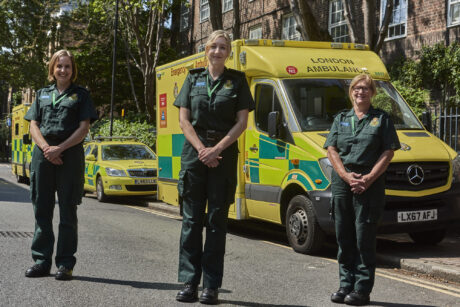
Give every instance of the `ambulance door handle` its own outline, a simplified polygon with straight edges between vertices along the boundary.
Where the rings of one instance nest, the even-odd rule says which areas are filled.
[[[258,147],[254,147],[256,146],[248,148],[253,152],[257,152],[258,151]]]

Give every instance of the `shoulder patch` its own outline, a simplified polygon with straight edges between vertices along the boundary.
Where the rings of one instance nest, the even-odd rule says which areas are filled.
[[[192,74],[200,73],[206,70],[205,69],[204,67],[203,67],[199,67],[201,68],[194,68],[189,70],[189,73]]]

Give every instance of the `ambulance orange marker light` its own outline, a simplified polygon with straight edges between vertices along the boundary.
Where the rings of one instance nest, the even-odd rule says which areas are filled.
[[[291,163],[295,166],[299,166],[300,162],[299,159],[291,159]]]
[[[321,184],[322,182],[322,180],[320,179],[316,179],[315,182],[317,184]]]

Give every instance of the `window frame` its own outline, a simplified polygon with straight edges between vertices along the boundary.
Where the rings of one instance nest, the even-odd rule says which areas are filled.
[[[225,13],[229,11],[233,10],[233,0],[222,0],[222,12]],[[225,3],[228,3],[229,1],[229,6],[226,10],[225,7]]]
[[[392,14],[390,16],[390,22],[388,26],[388,30],[386,34],[385,41],[402,38],[407,37],[407,33],[408,1],[406,0],[398,0],[405,3],[405,21],[403,22],[395,23],[393,24],[391,23],[394,12],[396,11],[394,6]],[[392,27],[396,27],[401,25],[404,25],[404,30],[405,28],[404,34],[395,35],[390,37],[389,38],[390,28]],[[386,6],[386,0],[381,0],[380,5],[380,26],[382,26],[384,15],[385,14],[384,10]]]
[[[200,23],[207,21],[209,19],[210,11],[209,4],[209,0],[200,0]],[[205,12],[207,12],[207,15],[205,16],[203,16],[204,11]]]
[[[455,5],[460,5],[460,0],[449,0],[447,4],[447,26],[448,28],[451,27],[459,26],[460,24],[460,18],[458,22],[454,23],[452,23],[452,10],[451,8]]]
[[[291,13],[282,16],[282,32],[281,39],[284,40],[294,40],[298,41],[302,40],[302,38],[301,33],[296,30],[296,26],[297,26],[295,18],[293,13]],[[293,19],[293,23],[294,31],[297,33],[293,36],[289,36],[289,28],[292,27],[291,25],[286,28],[285,27],[285,21],[289,20]],[[286,38],[285,37],[285,30],[287,29],[288,34]]]
[[[344,19],[337,23],[333,24],[332,23],[332,19],[333,11],[332,13],[333,4],[336,3],[340,3],[343,7],[343,3],[339,0],[333,0],[329,1],[328,22],[328,29],[329,33],[334,41],[335,42],[342,42],[342,43],[346,42],[350,42],[350,39],[348,25],[342,13],[342,18]],[[346,40],[335,40],[337,39],[332,36],[332,29],[339,28],[345,26],[347,31],[347,35],[343,36],[339,36],[337,37],[338,39],[343,38]],[[334,12],[334,14],[338,14],[338,10],[337,12]],[[342,7],[342,11],[343,13],[343,9]]]
[[[251,39],[262,39],[263,37],[263,30],[262,25],[261,23],[250,27],[249,29],[248,38]],[[259,31],[258,30],[260,29],[260,37],[251,37],[251,32],[253,33],[257,32],[255,30]]]

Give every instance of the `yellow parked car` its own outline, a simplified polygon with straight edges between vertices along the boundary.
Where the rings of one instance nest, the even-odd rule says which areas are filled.
[[[155,153],[146,145],[137,141],[133,138],[119,137],[100,137],[85,144],[84,148],[85,152],[85,192],[96,192],[97,198],[100,202],[106,201],[108,196],[156,195],[157,191],[156,179],[157,177],[157,159]]]

